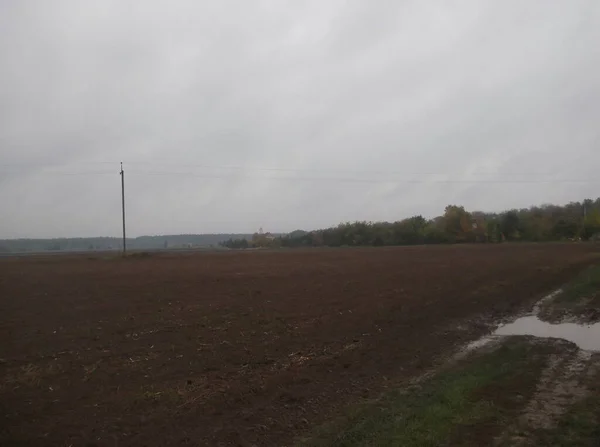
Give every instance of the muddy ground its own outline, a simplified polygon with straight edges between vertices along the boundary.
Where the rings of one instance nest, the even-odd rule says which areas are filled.
[[[343,417],[331,420],[317,427],[297,442],[297,447],[433,447],[447,446],[544,447],[598,446],[600,439],[600,354],[583,350],[564,340],[523,336],[496,338],[492,342],[450,360],[427,375],[408,385],[390,388],[374,399],[365,399],[347,408]]]
[[[0,262],[0,445],[151,445],[286,445],[312,427],[335,416],[342,407],[359,398],[373,396],[388,386],[419,375],[457,346],[487,332],[487,322],[530,309],[534,302],[598,258],[598,246],[583,244],[518,245],[429,247],[150,255],[125,259],[93,256],[5,259]]]

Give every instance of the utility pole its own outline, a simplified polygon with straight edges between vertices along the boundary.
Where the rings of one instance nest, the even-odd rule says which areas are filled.
[[[584,198],[583,205],[583,215],[582,228],[581,233],[584,238],[589,235],[584,234],[586,233],[586,224],[587,212],[586,201]]]
[[[126,231],[125,208],[125,198],[124,175],[123,164],[121,161],[121,169],[120,173],[121,177],[122,195],[122,213],[123,235],[123,253],[125,256],[126,252]]]

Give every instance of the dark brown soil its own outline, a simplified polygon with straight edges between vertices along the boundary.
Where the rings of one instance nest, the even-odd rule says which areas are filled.
[[[342,406],[358,398],[376,395],[388,383],[419,375],[458,344],[475,338],[486,330],[485,322],[522,310],[598,258],[598,248],[587,244],[464,246],[149,255],[127,259],[86,256],[32,257],[0,260],[0,445],[76,446],[173,445],[285,445],[309,427],[334,416]]]

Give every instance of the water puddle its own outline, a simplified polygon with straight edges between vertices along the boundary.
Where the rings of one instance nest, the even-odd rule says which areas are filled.
[[[566,323],[552,324],[541,320],[535,316],[527,316],[518,319],[511,323],[500,326],[493,334],[493,336],[527,335],[544,338],[560,338],[571,342],[575,344],[581,349],[589,351],[600,351],[600,323],[588,325],[584,325],[573,323]]]
[[[531,336],[543,338],[553,338],[564,339],[577,345],[581,350],[588,351],[600,351],[600,322],[592,324],[562,323],[554,324],[540,320],[537,316],[543,304],[552,300],[563,291],[559,289],[545,297],[534,306],[531,314],[517,319],[513,322],[501,325],[491,334],[483,337],[465,346],[459,353],[463,355],[471,351],[485,346],[506,336]]]

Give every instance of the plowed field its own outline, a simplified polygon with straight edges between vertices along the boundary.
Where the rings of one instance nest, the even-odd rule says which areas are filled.
[[[227,252],[133,256],[125,259],[94,255],[9,258],[0,261],[0,444],[45,446],[292,445],[294,437],[337,414],[346,405],[364,397],[374,396],[386,387],[423,373],[459,344],[474,339],[486,330],[486,323],[523,310],[599,257],[598,246],[583,244],[441,246],[400,248]]]

